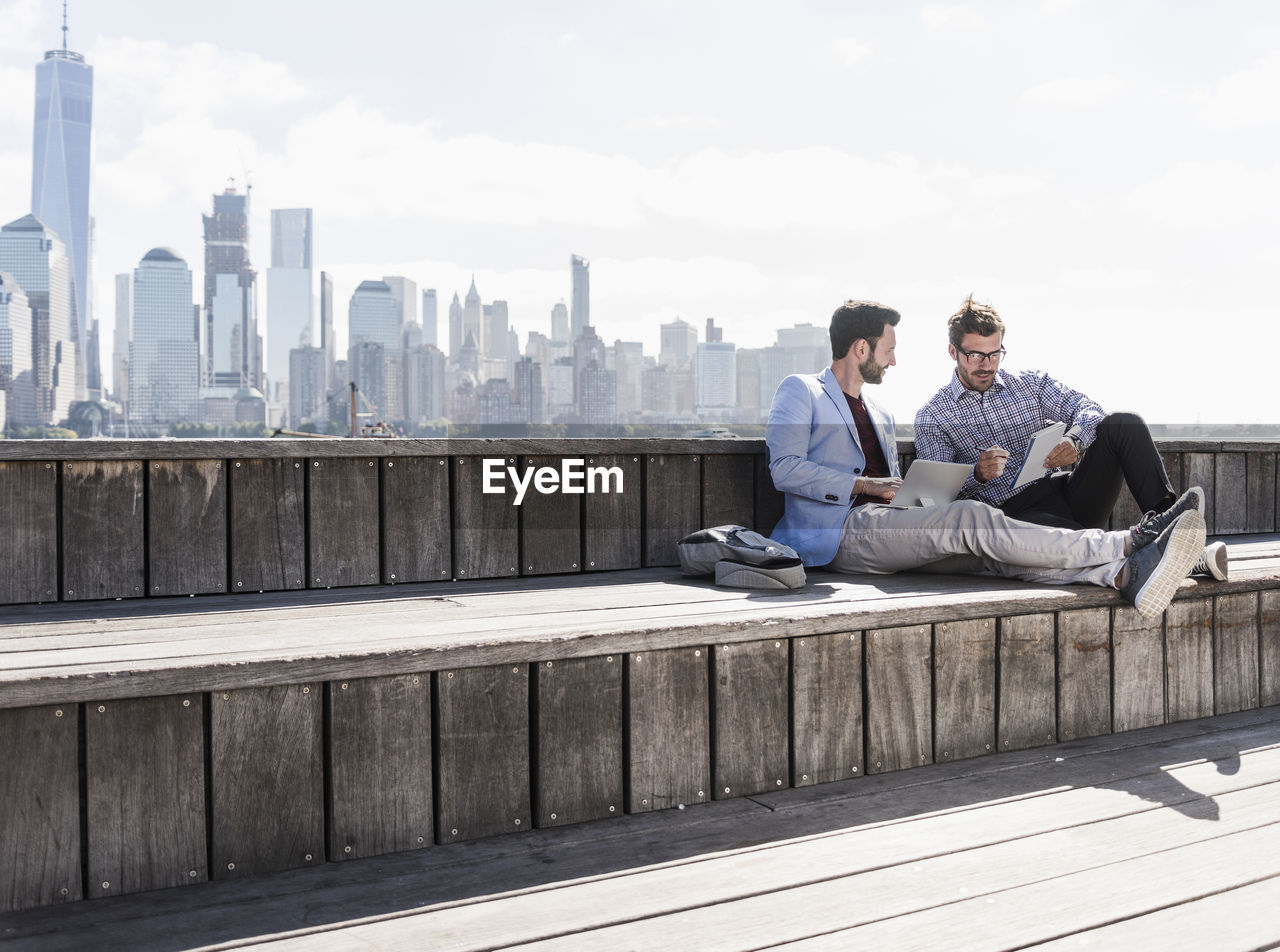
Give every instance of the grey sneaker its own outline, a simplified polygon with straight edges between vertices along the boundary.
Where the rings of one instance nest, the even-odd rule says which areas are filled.
[[[1211,575],[1215,580],[1224,581],[1228,580],[1228,556],[1226,544],[1219,541],[1207,545],[1203,550],[1200,558],[1191,570],[1190,575]]]
[[[1132,603],[1141,615],[1148,618],[1157,617],[1168,607],[1181,581],[1185,578],[1200,556],[1205,544],[1205,520],[1198,510],[1188,509],[1176,517],[1154,542],[1137,550],[1125,562],[1126,581],[1120,588],[1121,593]]]
[[[1166,510],[1160,513],[1148,512],[1137,525],[1129,529],[1130,539],[1129,549],[1131,554],[1152,543],[1184,512],[1193,510],[1204,514],[1204,493],[1201,487],[1195,486],[1182,495]]]

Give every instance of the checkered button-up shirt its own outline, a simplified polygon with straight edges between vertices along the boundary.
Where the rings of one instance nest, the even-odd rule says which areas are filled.
[[[1009,372],[1001,369],[987,392],[979,393],[965,388],[957,374],[916,413],[914,440],[918,458],[975,464],[982,450],[997,445],[1010,453],[1002,475],[983,484],[970,475],[959,498],[976,498],[998,506],[1014,494],[1013,486],[1034,433],[1050,422],[1064,422],[1086,448],[1095,438],[1096,430],[1105,413],[1096,402],[1040,371]]]

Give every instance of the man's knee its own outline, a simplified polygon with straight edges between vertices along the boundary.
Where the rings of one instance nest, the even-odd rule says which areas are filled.
[[[1106,415],[1099,423],[1099,428],[1115,429],[1122,432],[1131,427],[1147,428],[1145,422],[1140,415],[1130,412],[1114,412]]]

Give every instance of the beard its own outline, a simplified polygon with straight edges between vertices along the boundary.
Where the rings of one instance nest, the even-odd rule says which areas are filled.
[[[871,384],[881,384],[887,366],[876,363],[873,355],[869,355],[865,362],[858,366],[859,373],[864,383]]]

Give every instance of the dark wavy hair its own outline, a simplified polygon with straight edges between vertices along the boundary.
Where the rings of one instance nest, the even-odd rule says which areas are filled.
[[[853,343],[859,339],[865,339],[873,350],[885,326],[896,326],[901,319],[898,311],[873,302],[848,300],[837,309],[832,316],[829,330],[833,359],[837,360],[845,357]]]
[[[1003,340],[1005,325],[995,309],[988,304],[975,302],[972,292],[965,300],[959,310],[948,319],[948,330],[950,343],[958,348],[965,334],[975,334],[984,337],[999,333]]]

